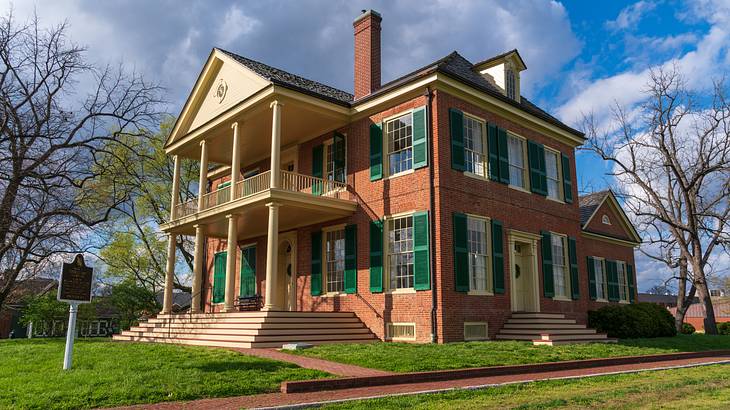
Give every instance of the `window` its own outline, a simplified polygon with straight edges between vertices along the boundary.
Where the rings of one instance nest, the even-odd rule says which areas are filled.
[[[464,114],[464,139],[465,163],[466,171],[483,177],[487,177],[486,148],[486,140],[485,142],[486,133],[484,132],[485,126],[484,122]]]
[[[602,223],[607,225],[611,225],[611,223],[610,219],[608,215],[603,215],[602,218]]]
[[[619,293],[619,301],[628,301],[628,287],[625,263],[618,261],[616,263],[618,283]]]
[[[326,288],[327,292],[344,292],[345,252],[345,233],[344,229],[337,229],[326,232],[325,252],[326,264]]]
[[[325,154],[325,163],[324,165],[325,173],[324,180],[333,181],[345,182],[345,170],[343,167],[337,168],[335,158],[345,158],[344,152],[334,152],[337,150],[345,150],[345,144],[335,144],[331,142],[324,144]]]
[[[595,278],[596,294],[596,298],[600,300],[607,300],[607,285],[606,274],[604,268],[604,261],[601,259],[597,259],[593,258],[592,262],[594,266]]]
[[[505,90],[508,97],[512,99],[516,99],[516,82],[515,73],[513,69],[510,67],[505,70]]]
[[[561,199],[560,190],[559,158],[556,152],[546,149],[545,152],[546,174],[547,186],[547,197],[558,200]]]
[[[487,221],[481,218],[467,217],[467,241],[469,261],[468,259],[470,291],[487,291],[491,289],[488,272],[489,270],[488,250]]]
[[[488,326],[486,322],[464,322],[464,338],[466,341],[477,340],[484,340],[488,339]]]
[[[569,283],[569,277],[566,259],[567,261],[566,254],[565,237],[553,234],[551,237],[552,250],[553,268],[553,274],[555,297],[570,297],[569,292],[570,288]]]
[[[390,289],[396,289],[413,288],[414,284],[414,266],[413,237],[413,216],[407,216],[405,217],[395,218],[388,221],[388,264],[390,284]]]
[[[509,170],[509,184],[521,188],[526,188],[525,177],[525,169],[524,150],[525,142],[520,138],[510,134],[508,137],[508,148]]]
[[[412,156],[412,120],[413,122],[412,112],[394,119],[390,120],[385,123],[385,130],[387,139],[389,175],[394,175],[412,169],[413,165]]]
[[[415,327],[416,327],[415,323],[388,323],[387,328],[387,338],[394,341],[401,340],[411,341],[416,339]]]

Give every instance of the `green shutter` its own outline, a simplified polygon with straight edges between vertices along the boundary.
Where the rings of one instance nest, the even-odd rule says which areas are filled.
[[[374,123],[370,125],[370,180],[375,181],[381,179],[383,175],[383,166],[382,145],[383,141],[382,130],[382,124],[376,124]]]
[[[222,303],[225,299],[226,272],[227,262],[227,251],[215,253],[214,260],[214,275],[213,282],[212,303]]]
[[[497,128],[498,142],[499,170],[499,182],[506,184],[509,184],[509,164],[508,149],[507,134],[506,130],[501,128]]]
[[[543,279],[544,297],[554,297],[553,265],[552,264],[552,254],[551,233],[543,231],[541,232],[542,258]]]
[[[454,254],[455,291],[464,292],[469,291],[470,284],[469,283],[468,254],[468,246],[467,215],[459,213],[453,213],[453,232]]]
[[[596,275],[594,261],[593,257],[587,257],[587,267],[589,279],[589,295],[591,300],[596,300],[597,298]]]
[[[536,143],[532,141],[528,141],[528,157],[531,191],[541,195],[547,195],[547,191],[546,170],[544,154],[544,145]]]
[[[459,171],[465,171],[465,158],[463,134],[463,112],[455,108],[449,108],[449,116],[451,140],[451,156],[452,168]]]
[[[499,181],[500,168],[499,153],[498,130],[495,124],[488,124],[487,127],[488,151],[488,158],[489,178],[495,181]]]
[[[576,300],[580,298],[579,273],[578,263],[577,258],[576,239],[573,237],[568,237],[568,247],[569,261],[570,271],[571,293],[572,300]]]
[[[634,272],[633,265],[627,263],[626,268],[627,281],[628,287],[629,297],[629,301],[634,304],[635,300],[635,287]]]
[[[314,147],[312,151],[312,176],[316,178],[323,178],[323,164],[324,148],[321,144]],[[312,186],[312,195],[322,195],[322,182],[315,180]]]
[[[428,165],[428,148],[427,146],[428,136],[426,120],[426,106],[413,110],[412,119],[412,130],[413,162],[413,168],[416,169],[422,168]]]
[[[429,245],[429,230],[428,211],[418,212],[413,215],[414,236],[413,240],[414,258],[414,288],[417,290],[430,290],[430,268]]]
[[[618,301],[620,297],[618,280],[617,267],[616,262],[607,260],[605,262],[607,280],[608,296],[608,300],[614,302]]]
[[[242,249],[241,254],[241,276],[240,297],[248,297],[256,295],[256,246],[252,246]]]
[[[336,132],[334,135],[332,147],[333,151],[334,173],[334,181],[346,182],[346,177],[345,173],[346,169],[346,139],[344,135]]]
[[[383,222],[379,220],[369,222],[370,223],[370,289],[371,293],[378,293],[383,291]]]
[[[501,222],[493,219],[491,223],[492,243],[492,260],[494,291],[495,294],[504,294],[505,291],[504,286],[504,251],[503,230],[503,226]]]
[[[322,231],[311,232],[311,278],[310,288],[312,296],[317,296],[322,294],[322,254],[323,250],[322,243]]]
[[[345,293],[357,293],[357,225],[353,224],[345,226],[345,264],[344,283]]]
[[[573,203],[572,178],[571,173],[570,160],[568,156],[561,154],[562,162],[563,189],[564,193],[564,199],[566,203]]]

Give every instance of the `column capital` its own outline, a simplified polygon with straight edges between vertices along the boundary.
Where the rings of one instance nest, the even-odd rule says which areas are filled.
[[[204,139],[202,139],[199,143],[199,144],[201,147],[205,146],[207,141]]]
[[[270,203],[266,203],[265,205],[270,208],[277,208],[281,206],[283,204],[276,202],[268,202]]]
[[[233,219],[238,217],[238,215],[236,214],[229,214],[225,215],[225,218],[228,219]]]
[[[231,125],[231,129],[235,129],[233,130],[237,129],[239,124],[237,123],[239,122],[233,122]]]
[[[276,106],[282,107],[285,105],[277,100],[275,100],[270,103],[270,108],[274,108]]]

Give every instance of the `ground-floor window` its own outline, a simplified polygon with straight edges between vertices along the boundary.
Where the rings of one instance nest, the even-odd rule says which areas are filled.
[[[388,220],[388,269],[390,284],[390,289],[414,288],[414,279],[413,216],[409,216],[399,217]]]
[[[415,330],[416,326],[415,323],[388,323],[387,328],[387,339],[394,341],[411,341],[416,339],[416,335]]]
[[[591,260],[595,274],[595,284],[596,298],[600,300],[607,300],[607,286],[606,273],[604,267],[604,259],[591,259]]]
[[[326,288],[327,292],[344,292],[345,260],[345,231],[342,227],[341,229],[330,230],[326,232],[325,250],[326,262]]]
[[[225,299],[225,291],[227,256],[227,252],[217,252],[214,257],[214,271],[213,280],[212,299],[212,303],[223,303]]]
[[[628,301],[628,294],[629,294],[627,277],[626,272],[626,266],[624,262],[616,261],[616,266],[618,282],[619,298],[620,301]]]
[[[471,216],[467,216],[467,241],[469,256],[469,262],[470,290],[475,291],[486,291],[490,290],[489,271],[488,232],[487,225],[487,220]]]
[[[551,236],[553,271],[554,289],[556,297],[569,297],[570,283],[570,277],[567,266],[566,247],[566,238],[563,236],[553,234]]]

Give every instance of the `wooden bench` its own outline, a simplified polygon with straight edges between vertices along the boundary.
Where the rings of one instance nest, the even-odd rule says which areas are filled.
[[[261,309],[262,305],[262,297],[259,295],[249,296],[239,297],[236,301],[234,306],[240,311],[257,311]]]

